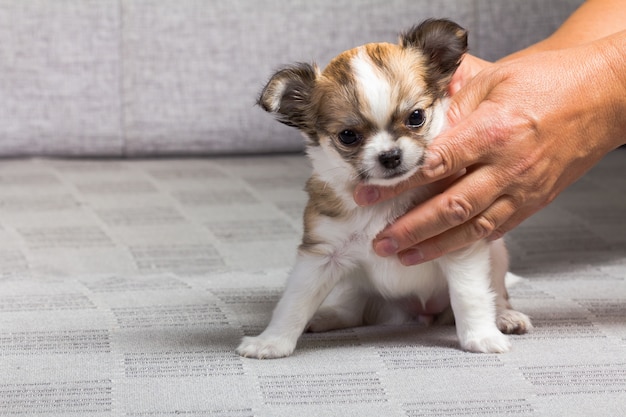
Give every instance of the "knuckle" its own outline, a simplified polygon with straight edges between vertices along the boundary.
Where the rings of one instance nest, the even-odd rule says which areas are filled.
[[[493,234],[496,230],[497,226],[493,220],[483,215],[479,215],[471,221],[471,234],[473,238],[478,239],[482,239],[487,237]]]
[[[442,146],[439,152],[440,166],[439,170],[442,175],[446,173],[451,173],[455,171],[460,164],[457,157],[458,153],[456,153],[448,146]]]
[[[519,135],[510,119],[506,117],[502,117],[493,121],[492,123],[487,126],[488,130],[484,132],[485,137],[484,142],[485,153],[488,155],[487,158],[492,157],[500,158],[503,153],[507,152],[506,149],[511,146],[511,142],[515,140]]]
[[[488,240],[491,241],[497,240],[503,238],[506,232],[504,230],[500,229],[496,229],[492,234],[488,236]]]
[[[512,141],[518,141],[526,137],[529,133],[529,128],[532,132],[532,124],[525,115],[520,115],[520,109],[514,104],[499,100],[495,100],[488,103],[492,109],[492,116],[482,125],[482,136],[484,140],[483,144],[487,153],[495,154],[498,149],[508,148]]]
[[[531,181],[539,183],[542,179],[539,173],[549,166],[549,162],[544,160],[540,157],[531,153],[520,157],[509,166],[510,174],[515,178],[523,178],[527,181]]]
[[[448,224],[454,226],[467,222],[471,218],[473,206],[468,199],[460,195],[454,195],[449,197],[445,203],[445,209],[443,213],[444,221]]]
[[[459,149],[454,150],[455,144],[450,142],[442,142],[427,151],[424,164],[422,169],[418,171],[420,176],[428,180],[432,180],[448,176],[458,171],[464,167],[462,161],[464,158],[460,153]]]
[[[503,117],[496,119],[492,120],[488,127],[488,131],[486,132],[486,136],[489,140],[489,145],[493,146],[494,145],[500,144],[509,139],[512,133],[512,128],[510,122],[511,121],[507,121],[507,117],[503,116]],[[505,110],[501,110],[501,114],[506,112]]]
[[[507,191],[507,197],[509,200],[512,207],[511,211],[515,212],[528,207],[536,205],[541,201],[545,200],[545,190],[550,188],[549,180],[535,175],[528,175],[524,177],[525,174],[521,174],[516,178],[520,179],[516,183],[512,183]]]
[[[519,220],[513,219],[509,219],[503,224],[495,228],[495,229],[488,237],[489,241],[497,240],[504,237],[506,233],[514,229],[521,221],[521,219]]]
[[[450,104],[449,108],[448,109],[448,120],[451,125],[455,125],[463,119],[463,113],[461,105],[458,101],[453,100]]]

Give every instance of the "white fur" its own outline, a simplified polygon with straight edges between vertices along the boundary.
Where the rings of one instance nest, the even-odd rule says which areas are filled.
[[[287,85],[284,81],[277,80],[276,83],[275,88],[277,92],[274,96],[273,94],[273,99],[268,103],[270,108],[272,112],[276,112],[280,109],[281,101],[280,102],[281,97],[284,92]]]
[[[308,147],[307,154],[311,161],[314,168],[314,172],[324,183],[335,184],[333,188],[341,187],[339,194],[345,206],[351,209],[358,207],[350,195],[349,184],[354,183],[358,178],[352,167],[344,160],[333,146],[329,142],[329,138],[321,138],[319,147]]]
[[[438,101],[434,103],[433,107],[429,110],[428,116],[430,121],[429,132],[428,136],[431,140],[448,127],[447,119],[446,115],[449,104],[449,98],[443,98]]]
[[[360,48],[359,52],[354,58],[351,63],[360,91],[364,92],[364,96],[368,102],[363,104],[370,110],[373,120],[379,127],[384,126],[387,121],[392,110],[391,99],[393,91],[392,87],[387,79],[379,74],[379,70],[372,65],[371,60],[365,52],[364,48]]]

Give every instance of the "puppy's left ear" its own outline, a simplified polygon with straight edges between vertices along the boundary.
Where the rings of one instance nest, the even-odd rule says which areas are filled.
[[[421,51],[427,59],[428,84],[441,92],[445,90],[461,61],[463,56],[467,51],[467,31],[456,23],[446,19],[429,19],[400,35],[400,45],[405,48],[415,48]]]

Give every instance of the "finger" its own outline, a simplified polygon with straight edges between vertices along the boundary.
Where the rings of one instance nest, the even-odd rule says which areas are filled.
[[[403,264],[409,266],[432,260],[444,255],[466,247],[482,239],[495,240],[503,235],[502,226],[516,212],[516,207],[512,200],[507,197],[502,197],[496,201],[486,210],[465,223],[424,241],[418,245],[401,252],[397,255]],[[489,239],[492,235],[494,239]]]
[[[449,85],[448,88],[448,93],[450,96],[454,96],[462,87],[464,80],[462,79],[453,79]]]
[[[414,208],[398,219],[379,234],[374,242],[374,250],[381,256],[388,256],[413,246],[427,239],[441,234],[450,229],[463,224],[488,208],[499,196],[499,190],[498,177],[490,174],[490,168],[481,168],[459,179],[449,188],[444,192],[435,196]]]
[[[448,88],[449,95],[452,96],[482,70],[492,64],[488,62],[470,54],[464,54],[461,63],[453,75]]]
[[[451,98],[447,114],[449,125],[454,126],[465,119],[480,106],[480,105],[490,94],[497,85],[502,81],[504,76],[498,72],[487,69],[468,80],[455,91]]]

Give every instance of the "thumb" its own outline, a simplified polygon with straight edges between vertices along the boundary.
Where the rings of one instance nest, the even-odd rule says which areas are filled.
[[[482,71],[487,68],[494,65],[490,62],[467,53],[463,55],[460,65],[454,73],[448,88],[448,92],[450,96],[454,96],[460,89]]]
[[[484,70],[461,87],[456,85],[458,89],[451,98],[447,114],[449,126],[453,127],[470,114],[489,96],[494,87],[502,81],[503,77],[494,71]]]

